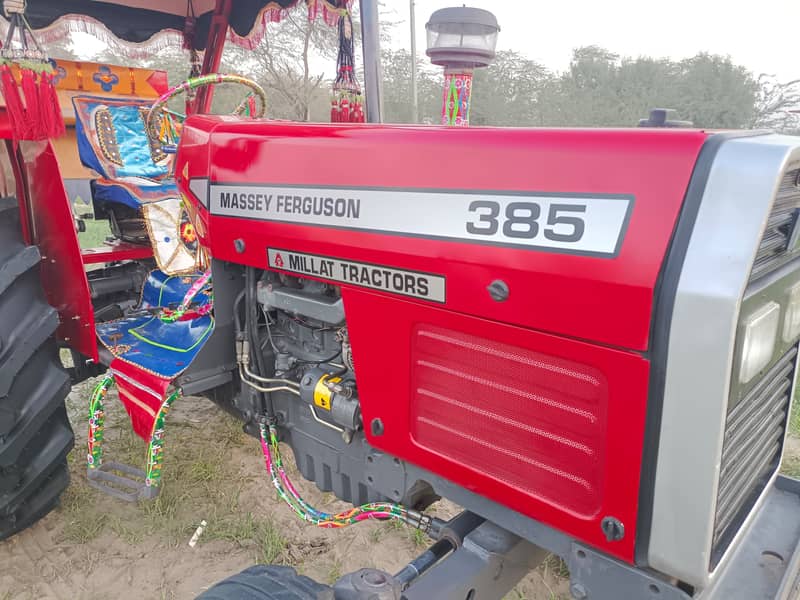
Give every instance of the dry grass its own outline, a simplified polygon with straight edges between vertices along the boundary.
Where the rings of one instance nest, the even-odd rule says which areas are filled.
[[[226,461],[232,448],[244,445],[247,441],[239,423],[220,412],[211,422],[195,423],[175,420],[168,423],[161,493],[156,498],[107,515],[94,509],[100,493],[89,486],[85,476],[84,449],[80,440],[70,456],[73,482],[64,497],[61,511],[66,522],[62,535],[65,541],[81,544],[96,538],[105,532],[110,532],[130,544],[137,544],[148,539],[171,546],[187,542],[202,518],[210,522],[199,543],[222,539],[249,550],[254,562],[279,563],[288,543],[270,518],[263,516],[255,517],[239,504],[239,495],[247,477]],[[105,458],[142,468],[145,463],[146,443],[132,432],[125,413],[110,395],[107,407]],[[91,384],[86,384],[70,398],[68,405],[75,421],[80,420],[79,411],[91,392]]]

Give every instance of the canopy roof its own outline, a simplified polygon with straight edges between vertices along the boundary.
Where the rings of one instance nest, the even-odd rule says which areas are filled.
[[[28,0],[26,15],[40,42],[47,43],[67,36],[69,32],[81,31],[93,34],[112,44],[118,40],[137,45],[143,53],[151,52],[181,39],[190,2],[197,20],[194,41],[196,50],[204,50],[213,12],[219,0]],[[241,45],[252,46],[260,41],[267,22],[280,20],[281,12],[303,1],[308,5],[310,19],[321,13],[327,22],[334,22],[339,6],[344,5],[344,0],[231,0],[232,8],[229,20],[229,39]]]

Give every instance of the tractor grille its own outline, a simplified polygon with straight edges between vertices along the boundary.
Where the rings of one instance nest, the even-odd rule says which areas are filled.
[[[726,420],[712,547],[712,569],[714,568],[779,465],[791,399],[790,395],[794,379],[796,359],[798,350],[796,345],[786,353],[728,413]]]
[[[758,250],[751,273],[750,282],[754,281],[772,272],[798,254],[796,251],[789,251],[788,246],[789,239],[800,204],[800,168],[787,172],[782,181],[772,211],[769,217],[765,233]]]

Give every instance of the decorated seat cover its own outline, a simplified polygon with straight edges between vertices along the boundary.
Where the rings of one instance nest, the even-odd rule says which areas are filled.
[[[140,306],[142,312],[126,318],[99,324],[96,329],[99,340],[116,359],[134,366],[160,379],[172,380],[187,369],[213,331],[214,323],[213,317],[209,314],[185,320],[163,321],[154,309],[175,307],[181,302],[189,289],[202,274],[170,276],[158,271],[152,271],[143,287]],[[200,307],[212,300],[205,289],[195,296],[194,302]]]
[[[151,103],[147,100],[106,98],[89,96],[75,96],[73,100],[76,122],[76,131],[80,159],[83,165],[93,170],[106,179],[115,180],[126,177],[139,177],[158,180],[168,175],[171,156],[163,152],[159,144],[153,142],[146,132],[145,122]]]

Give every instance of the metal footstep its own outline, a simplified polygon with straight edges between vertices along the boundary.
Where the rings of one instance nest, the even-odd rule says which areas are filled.
[[[135,502],[140,499],[151,500],[158,496],[161,486],[146,486],[146,474],[143,470],[124,464],[111,461],[102,463],[99,467],[87,469],[88,482],[90,486],[114,497],[130,502]],[[116,473],[122,473],[131,477],[125,477]]]

